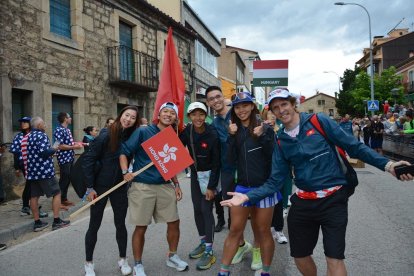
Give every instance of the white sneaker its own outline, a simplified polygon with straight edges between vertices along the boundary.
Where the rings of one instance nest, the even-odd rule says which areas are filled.
[[[146,276],[143,265],[142,264],[138,264],[134,266],[133,273],[134,276]]]
[[[94,268],[94,264],[90,262],[86,262],[88,263],[85,263],[84,267],[85,271],[85,276],[95,276]]]
[[[190,178],[191,176],[191,172],[188,172],[186,175],[187,178]]]
[[[174,268],[178,271],[184,271],[188,269],[188,264],[180,259],[180,257],[176,254],[174,254],[174,255],[168,258],[166,262],[167,266]]]
[[[280,244],[286,244],[288,241],[286,237],[283,232],[279,231],[274,231],[274,235],[273,236],[276,241]]]
[[[120,268],[122,275],[127,275],[131,274],[132,270],[132,269],[129,265],[127,259],[128,258],[121,258],[118,262],[118,267]]]

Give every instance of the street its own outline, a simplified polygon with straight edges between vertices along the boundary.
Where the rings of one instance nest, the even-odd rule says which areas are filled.
[[[412,275],[414,267],[414,214],[414,182],[400,182],[391,176],[368,165],[362,169],[357,169],[360,183],[350,200],[348,229],[347,234],[346,263],[349,275]],[[20,243],[0,252],[0,267],[1,275],[84,275],[84,237],[89,221],[89,216],[82,216],[69,227],[54,232],[44,231],[42,235]],[[189,188],[189,179],[183,175],[180,180],[185,197],[179,204],[181,223],[181,237],[178,254],[189,263],[190,269],[186,272],[176,272],[165,265],[167,246],[165,235],[166,226],[162,224],[148,226],[143,262],[147,275],[216,275],[219,268],[223,242],[228,230],[216,233],[214,247],[218,262],[208,271],[199,271],[195,269],[196,260],[189,260],[187,255],[198,243],[198,237],[195,226]],[[103,222],[99,234],[94,256],[95,270],[97,275],[121,275],[117,267],[118,254],[112,210],[109,205],[106,210]],[[277,245],[270,275],[300,275],[289,255],[289,245]],[[232,275],[255,275],[250,268],[251,257],[249,254],[242,263],[232,267]],[[320,276],[326,274],[326,268],[320,236],[314,255]],[[246,239],[252,243],[251,227],[248,226],[245,232]],[[129,238],[128,250],[129,264],[133,264],[132,252]],[[134,229],[128,223],[129,237]],[[286,225],[284,231],[287,236]]]

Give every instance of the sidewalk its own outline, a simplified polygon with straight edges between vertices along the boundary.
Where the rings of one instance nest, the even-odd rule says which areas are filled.
[[[25,234],[33,231],[33,225],[34,221],[32,215],[26,216],[21,216],[20,211],[22,207],[22,202],[21,198],[16,200],[12,200],[0,205],[0,243],[7,243],[12,240],[16,239]],[[68,211],[61,210],[60,213],[61,218],[68,218],[69,215],[84,205],[76,194],[71,185],[70,186],[68,192],[68,199],[76,204],[74,206],[70,207]],[[49,217],[41,219],[52,225],[53,220],[52,203],[52,198],[47,198],[43,196],[39,198],[39,203],[42,207],[41,211],[49,213]],[[51,231],[51,226],[43,231]]]

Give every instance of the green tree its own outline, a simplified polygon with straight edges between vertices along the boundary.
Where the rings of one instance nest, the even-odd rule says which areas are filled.
[[[355,116],[362,116],[365,112],[366,102],[371,99],[370,84],[370,78],[368,74],[356,67],[355,70],[351,70],[347,69],[344,73],[343,82],[343,90],[339,95],[336,106],[340,115],[349,114]],[[383,74],[374,76],[374,98],[379,101],[381,106],[387,99],[391,105],[394,101],[394,98],[397,103],[403,102],[403,88],[401,85],[401,76],[396,75],[396,70],[393,66],[381,72]],[[394,96],[391,91],[396,88],[399,91]],[[379,113],[382,113],[381,107]]]

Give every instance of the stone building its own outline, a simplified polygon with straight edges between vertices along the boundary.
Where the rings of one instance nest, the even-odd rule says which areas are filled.
[[[74,141],[81,141],[83,134],[81,130],[88,124],[102,128],[107,117],[114,117],[120,109],[127,105],[135,105],[139,107],[141,117],[151,117],[158,87],[159,73],[163,63],[164,50],[168,27],[173,27],[174,39],[180,60],[194,59],[195,33],[144,0],[41,0],[35,1],[13,0],[4,0],[0,12],[0,103],[2,107],[0,115],[0,141],[10,142],[19,129],[17,121],[22,115],[43,117],[48,127],[47,133],[50,137],[55,126],[57,113],[63,111],[72,114]],[[5,156],[2,166],[5,184],[17,182],[11,174],[11,154]],[[187,94],[191,93],[189,86],[190,72],[188,66],[182,66],[187,86]]]
[[[336,98],[321,92],[317,91],[318,92],[314,95],[306,99],[305,100],[304,102],[300,104],[299,109],[300,112],[317,113],[322,112],[331,117],[334,118],[338,115],[336,105]]]

